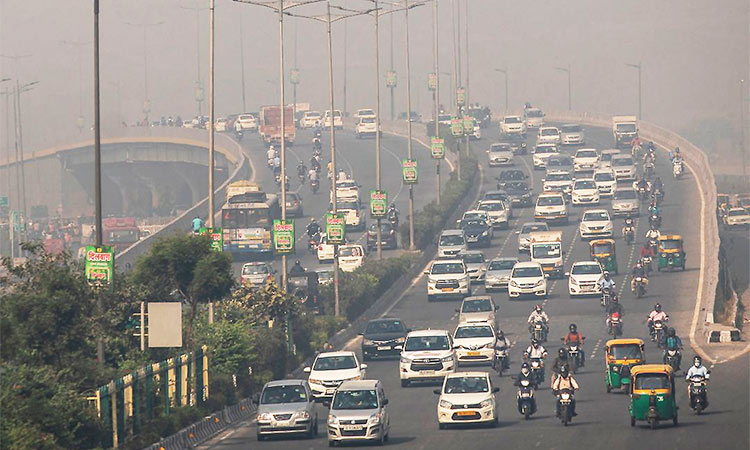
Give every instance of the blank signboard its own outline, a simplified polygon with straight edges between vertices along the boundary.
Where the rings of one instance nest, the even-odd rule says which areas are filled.
[[[182,304],[179,302],[148,302],[148,347],[182,347]]]

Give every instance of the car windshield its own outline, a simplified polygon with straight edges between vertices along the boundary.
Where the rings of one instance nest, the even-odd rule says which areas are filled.
[[[550,258],[559,257],[561,253],[560,243],[550,243],[548,244],[535,244],[532,246],[532,250],[531,254],[532,258]]]
[[[390,223],[386,222],[381,222],[380,226],[381,232],[382,233],[390,233],[392,230],[392,226]],[[370,231],[375,232],[377,231],[377,224],[371,224],[369,228]]]
[[[524,191],[524,192],[528,190],[528,186],[525,182],[521,182],[517,181],[515,182],[511,182],[506,184],[506,189],[517,191]]]
[[[469,376],[465,377],[451,377],[446,380],[443,393],[447,394],[485,393],[489,392],[489,385],[486,377],[482,376]]]
[[[375,118],[373,117],[365,117],[361,119],[360,118],[360,123],[375,123]]]
[[[355,357],[350,355],[343,355],[341,356],[325,356],[317,358],[312,370],[321,371],[351,369],[357,368],[357,363]]]
[[[300,403],[308,401],[307,394],[304,387],[301,385],[287,385],[285,386],[269,386],[264,389],[262,394],[260,404],[266,404]]]
[[[463,264],[457,262],[455,263],[436,263],[432,265],[431,274],[435,275],[446,274],[461,274],[465,272]]]
[[[462,220],[469,220],[482,219],[487,216],[483,213],[473,212],[465,212],[463,216]]]
[[[492,144],[490,150],[492,152],[508,152],[512,151],[511,145],[507,144]]]
[[[441,115],[439,115],[439,121],[443,122],[450,121],[452,118],[452,116],[443,114]]]
[[[486,211],[502,211],[506,208],[502,202],[485,202],[487,203],[482,203],[479,205],[479,209]]]
[[[546,177],[546,181],[570,181],[571,177],[569,173],[554,173],[552,174],[548,174]]]
[[[491,327],[487,326],[476,326],[470,325],[468,326],[464,326],[458,327],[455,333],[454,339],[471,338],[493,337],[493,333]]]
[[[497,192],[489,192],[484,195],[484,199],[487,200],[506,200],[508,195],[503,192],[495,191]]]
[[[485,258],[483,254],[481,253],[467,253],[462,256],[463,261],[466,263],[481,263],[485,262]]]
[[[633,162],[632,158],[628,157],[623,158],[617,157],[619,158],[613,158],[612,161],[612,165],[616,167],[632,166]]]
[[[378,409],[378,402],[377,395],[375,390],[338,390],[333,398],[331,409],[336,410],[363,410]]]
[[[556,135],[560,132],[558,130],[554,128],[549,128],[551,129],[542,129],[541,131],[541,135],[545,136],[549,136]]]
[[[518,267],[513,270],[512,277],[517,278],[542,277],[542,270],[538,267]]]
[[[337,209],[340,210],[358,210],[359,204],[355,201],[343,201],[337,200]]]
[[[437,336],[416,336],[407,338],[404,348],[404,351],[422,351],[449,350],[450,348],[448,336],[443,335]]]
[[[606,182],[611,181],[615,181],[615,178],[613,173],[609,172],[596,172],[594,176],[595,181],[604,181]]]
[[[398,320],[379,320],[368,323],[365,334],[392,333],[400,333],[405,332],[405,328],[402,322]]]
[[[362,116],[370,116],[375,115],[373,110],[368,109],[364,109],[359,111],[359,115]]]
[[[470,220],[464,220],[462,224],[463,228],[480,228],[487,227],[487,222],[484,220],[476,219],[472,219]]]
[[[311,119],[317,119],[321,117],[321,114],[316,112],[314,113],[307,113],[305,116],[306,118]]]
[[[588,212],[584,213],[583,221],[605,221],[610,219],[609,214],[605,211],[599,211],[595,212]]]
[[[444,235],[440,237],[439,245],[444,246],[455,246],[464,244],[464,237],[461,235]]]
[[[341,181],[337,182],[337,189],[352,189],[357,188],[357,186],[356,182],[352,181]]]
[[[562,167],[563,166],[572,166],[573,162],[571,158],[567,156],[561,156],[553,156],[548,159],[547,166],[549,167],[558,166]]]
[[[571,274],[576,275],[586,275],[601,274],[602,272],[601,268],[599,264],[578,264],[573,266]]]
[[[548,225],[543,223],[538,223],[540,224],[534,224],[524,225],[521,230],[520,234],[528,234],[535,231],[548,231],[549,229]]]
[[[664,389],[670,389],[669,375],[661,373],[659,374],[643,374],[636,377],[634,389],[639,390]]]
[[[465,300],[462,305],[461,312],[465,313],[484,312],[489,312],[493,311],[491,299],[476,299],[474,300]]]
[[[627,133],[631,133],[636,132],[636,125],[632,123],[624,123],[620,124],[617,124],[617,131]]]
[[[556,147],[552,146],[539,146],[535,148],[535,153],[538,154],[557,153],[557,151]]]
[[[592,180],[583,180],[579,181],[576,181],[574,185],[574,189],[596,189],[596,185],[594,181]]]
[[[630,190],[619,190],[615,193],[614,198],[616,200],[625,200],[636,199],[637,197],[636,192],[633,190],[628,189]]]
[[[242,275],[261,274],[268,274],[269,270],[268,266],[264,264],[256,264],[252,265],[247,265],[243,267]]]
[[[534,109],[526,111],[526,116],[529,117],[535,118],[539,117],[542,117],[543,115],[542,111],[540,110],[532,110]]]
[[[746,211],[743,209],[733,209],[728,212],[728,216],[742,216],[747,215],[747,211]]]
[[[602,161],[611,161],[612,157],[616,155],[618,153],[602,153],[601,158]]]
[[[516,264],[517,260],[503,260],[499,261],[491,261],[488,267],[488,271],[499,270],[508,270],[512,269],[515,264]]]
[[[519,170],[509,170],[505,171],[502,171],[499,176],[499,179],[504,180],[521,180],[525,179],[525,176],[523,172]]]
[[[578,151],[575,156],[577,158],[595,158],[598,156],[597,155],[596,151],[590,150],[581,150],[583,151]]]
[[[538,199],[537,205],[542,206],[559,206],[564,204],[563,198],[560,196],[540,196]]]
[[[562,132],[567,133],[581,132],[582,130],[581,126],[577,125],[567,125],[562,127]]]
[[[512,116],[513,117],[506,117],[504,120],[504,122],[510,124],[521,123],[521,122],[520,118]]]
[[[642,359],[642,353],[639,344],[620,344],[612,346],[611,351],[613,357],[618,360],[631,359]]]
[[[363,255],[362,249],[358,246],[348,247],[344,246],[339,248],[339,257],[362,257]]]
[[[680,240],[666,239],[668,240],[663,240],[659,241],[659,244],[660,248],[670,250],[677,250],[681,249],[682,245],[681,246],[682,242]]]

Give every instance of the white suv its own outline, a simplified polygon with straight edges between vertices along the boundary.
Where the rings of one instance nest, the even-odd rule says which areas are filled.
[[[361,117],[358,122],[355,129],[355,135],[358,140],[364,137],[376,137],[376,121],[375,117]]]
[[[547,298],[547,280],[541,265],[538,262],[529,262],[520,262],[514,265],[509,281],[508,292],[510,299],[517,298],[525,295]]]
[[[498,415],[495,397],[495,393],[499,392],[499,388],[493,387],[489,374],[485,372],[459,372],[446,376],[441,389],[434,390],[435,394],[440,396],[437,408],[438,423],[440,429],[446,428],[448,424],[459,423],[488,423],[495,427],[498,422]]]
[[[437,260],[433,262],[429,270],[424,272],[427,276],[427,291],[428,301],[432,301],[441,297],[458,297],[463,298],[471,295],[470,276],[462,259],[451,259],[449,260]]]
[[[333,118],[333,122],[334,128],[339,129],[343,129],[343,116],[341,110],[334,110]],[[323,122],[323,126],[327,128],[331,126],[330,117],[330,110],[326,110],[324,115]]]
[[[258,124],[256,117],[250,114],[242,114],[238,116],[237,121],[239,122],[241,130],[257,130]]]
[[[600,196],[611,197],[614,195],[617,190],[617,181],[615,175],[613,171],[609,169],[599,169],[594,172],[594,181],[595,181],[600,194]]]
[[[457,362],[452,340],[450,333],[445,330],[420,330],[410,332],[407,336],[400,356],[399,367],[399,374],[402,387],[407,387],[411,381],[423,381],[442,380],[446,375],[456,372]]]
[[[635,164],[631,155],[623,154],[613,155],[611,161],[611,167],[615,174],[618,180],[624,179],[627,180],[631,180],[635,179],[637,173]]]
[[[589,238],[604,237],[613,237],[613,225],[609,213],[606,209],[592,209],[584,211],[579,228],[580,236],[582,240]]]
[[[463,230],[453,229],[443,230],[438,241],[438,258],[455,258],[458,253],[467,250],[466,236]]]
[[[576,262],[572,267],[570,272],[565,274],[568,278],[569,297],[588,295],[597,295],[601,293],[601,288],[598,281],[603,278],[603,271],[599,262],[595,261],[584,261],[580,262]]]
[[[545,114],[538,108],[526,108],[524,112],[524,119],[528,128],[538,128],[544,126],[544,118]]]
[[[317,400],[330,399],[342,382],[352,380],[359,380],[365,378],[367,365],[359,362],[355,353],[351,351],[342,351],[340,352],[325,352],[318,354],[312,366],[304,368],[304,372],[309,374],[308,382],[312,391],[313,397]]]
[[[560,130],[556,127],[540,127],[538,131],[536,143],[539,144],[546,143],[557,144],[561,144],[561,134]]]
[[[490,323],[484,322],[473,322],[469,323],[459,323],[454,333],[453,338],[458,364],[487,363],[492,363],[494,356],[494,346],[496,339],[495,331]]]
[[[356,115],[355,113],[355,117],[359,119],[366,118],[371,118],[375,119],[376,115],[373,109],[358,109]]]
[[[300,128],[312,128],[318,125],[322,124],[322,116],[320,112],[316,111],[306,111],[300,121]]]
[[[596,182],[592,179],[578,179],[573,183],[571,195],[571,203],[574,205],[598,205],[600,202],[600,197],[598,188]]]
[[[505,116],[501,124],[501,134],[508,135],[520,135],[525,136],[527,130],[526,123],[518,116]]]
[[[503,201],[499,200],[483,200],[478,204],[477,208],[484,211],[487,211],[492,226],[504,229],[507,229],[509,225],[509,210]]]
[[[535,146],[533,153],[533,165],[534,169],[542,170],[546,167],[546,163],[549,158],[554,155],[559,155],[559,150],[555,144],[540,144]]]

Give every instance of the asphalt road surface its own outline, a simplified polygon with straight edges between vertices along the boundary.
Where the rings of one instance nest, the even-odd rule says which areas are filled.
[[[554,416],[555,400],[547,384],[537,391],[538,412],[527,422],[516,410],[516,390],[509,375],[491,377],[500,390],[497,395],[500,424],[499,428],[467,427],[438,430],[436,415],[437,397],[432,392],[435,386],[419,385],[400,388],[397,359],[368,362],[367,377],[383,381],[390,401],[391,426],[389,447],[409,449],[488,449],[493,448],[596,449],[745,449],[749,448],[748,355],[712,368],[708,410],[698,417],[689,409],[683,371],[678,373],[677,394],[680,425],[674,428],[669,421],[653,431],[641,422],[631,429],[627,408],[628,396],[620,392],[606,393],[604,381],[604,343],[607,339],[604,314],[597,298],[569,299],[566,279],[550,282],[550,296],[543,304],[551,320],[548,350],[552,359],[570,323],[575,322],[586,339],[587,362],[576,377],[582,389],[576,396],[578,417],[565,429]],[[695,304],[699,269],[699,208],[696,183],[689,172],[679,182],[672,179],[665,153],[660,153],[657,168],[666,185],[662,232],[684,235],[688,270],[669,273],[653,273],[646,298],[636,299],[625,286],[624,272],[634,263],[633,254],[637,246],[627,246],[619,234],[622,219],[615,222],[619,276],[614,276],[625,312],[623,337],[637,337],[646,340],[646,362],[661,362],[662,352],[649,340],[644,319],[655,303],[660,302],[671,317],[671,325],[684,340],[683,367],[688,367],[694,354],[689,348],[688,334]],[[441,328],[453,331],[457,323],[457,301],[427,302],[425,277],[421,277],[404,294],[388,316],[402,318],[411,329]],[[202,447],[226,450],[254,448],[283,449],[311,449],[328,447],[325,435],[327,411],[318,405],[321,435],[314,439],[280,438],[261,443],[256,442],[254,425],[249,421],[222,433]],[[500,306],[500,325],[513,344],[511,351],[511,374],[519,373],[523,350],[530,343],[525,321],[537,300],[508,301],[507,294],[493,293],[493,297]],[[566,271],[575,262],[589,259],[588,244],[578,239],[577,228],[583,209],[572,207],[570,225],[552,227],[563,231]],[[516,236],[513,232],[520,223],[534,220],[532,207],[517,210],[510,230],[496,232],[491,248],[484,249],[486,256],[518,256]],[[372,177],[362,164],[364,150],[355,143],[347,146],[347,136],[343,133],[341,149],[364,186],[371,184]],[[482,162],[484,174],[482,192],[494,188],[494,177],[500,170],[487,167],[483,151],[497,136],[496,125],[484,133],[484,139],[473,144]],[[587,145],[602,149],[612,147],[610,130],[589,128],[587,132]],[[535,193],[540,192],[543,172],[531,170],[531,155],[516,159],[516,166],[530,174]],[[384,171],[386,189],[398,191],[399,176],[394,167]],[[645,216],[637,226],[638,244],[642,243],[647,224]],[[419,187],[426,196],[435,184],[426,175]],[[310,213],[321,214],[324,208],[322,204],[311,208]],[[402,194],[397,201],[402,212],[406,195]],[[385,146],[396,150],[392,139],[386,139]],[[475,294],[483,294],[483,287],[474,287]],[[603,200],[602,207],[609,206],[609,200]]]

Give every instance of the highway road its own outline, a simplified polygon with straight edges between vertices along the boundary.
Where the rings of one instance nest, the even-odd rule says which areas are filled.
[[[709,388],[710,408],[700,417],[689,410],[685,383],[678,382],[679,427],[664,423],[655,432],[640,424],[631,429],[627,410],[628,398],[624,393],[606,394],[604,381],[603,345],[607,338],[603,311],[597,299],[569,299],[566,280],[551,281],[551,292],[544,306],[551,319],[549,351],[553,356],[557,349],[556,341],[567,332],[568,325],[574,321],[586,337],[587,364],[576,377],[582,388],[577,396],[577,416],[570,427],[564,428],[554,416],[554,398],[547,384],[537,392],[538,412],[527,422],[517,413],[514,387],[510,376],[492,374],[495,385],[500,387],[498,398],[500,424],[498,428],[467,427],[438,430],[436,415],[437,396],[432,393],[434,386],[418,385],[406,388],[400,387],[397,360],[381,360],[368,362],[367,377],[384,381],[391,415],[390,447],[409,449],[488,449],[493,448],[598,449],[661,449],[710,448],[745,449],[749,448],[748,430],[750,403],[748,395],[749,355],[714,367]],[[627,288],[623,273],[633,262],[634,247],[630,247],[617,235],[617,257],[621,275],[615,277],[625,310],[624,329],[625,337],[638,337],[647,341],[646,357],[648,362],[661,362],[661,352],[648,339],[644,319],[656,301],[660,302],[671,317],[671,324],[689,347],[688,334],[693,315],[698,282],[700,253],[697,186],[689,173],[679,181],[672,180],[665,153],[660,153],[657,169],[666,183],[662,233],[680,233],[686,238],[687,268],[686,272],[654,273],[650,280],[649,292],[644,299],[636,299]],[[403,319],[411,329],[442,328],[452,331],[457,323],[457,301],[427,303],[425,277],[420,277],[402,296],[388,315]],[[222,450],[256,448],[281,449],[312,449],[328,447],[325,432],[313,440],[281,438],[262,443],[256,442],[254,424],[247,422],[224,432],[200,448]],[[525,321],[536,301],[509,301],[506,294],[492,293],[500,308],[500,325],[514,345],[511,351],[511,373],[518,373],[523,349],[530,343]],[[576,237],[582,208],[572,208],[570,225],[553,228],[563,230],[566,271],[574,262],[589,259],[588,245]],[[521,223],[532,220],[532,207],[517,211],[510,230],[497,233],[491,247],[484,250],[487,256],[518,256],[515,229]],[[482,161],[484,176],[481,192],[493,189],[497,169],[487,167],[483,151],[498,134],[494,124],[482,140],[473,144]],[[588,128],[587,145],[602,149],[612,147],[610,130]],[[531,155],[517,159],[517,166],[528,172],[537,193],[541,190],[542,171],[531,171]],[[346,134],[342,138],[342,152],[354,165],[356,147],[345,148]],[[638,221],[637,236],[640,243],[646,230],[645,219]],[[694,354],[689,348],[684,351],[683,367],[688,367]],[[321,431],[325,429],[326,410],[318,405]],[[391,190],[397,174],[387,175],[386,187]],[[434,182],[426,181],[419,188],[434,187]],[[619,231],[623,222],[617,219],[614,229]],[[475,293],[483,294],[483,288],[474,288]],[[367,183],[367,175],[362,173],[362,183]]]

